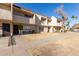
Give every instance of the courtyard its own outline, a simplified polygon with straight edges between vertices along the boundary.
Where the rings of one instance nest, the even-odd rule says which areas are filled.
[[[16,45],[12,46],[8,46],[9,37],[1,37],[0,40],[0,55],[5,56],[55,56],[60,55],[58,56],[62,55],[66,55],[64,56],[69,55],[69,56],[72,55],[79,55],[79,33],[77,32],[69,32],[65,33],[45,33],[35,34],[21,35],[14,36],[16,43]]]

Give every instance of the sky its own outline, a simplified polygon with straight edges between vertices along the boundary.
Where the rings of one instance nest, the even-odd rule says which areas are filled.
[[[17,3],[15,4],[24,8],[32,10],[33,12],[38,13],[42,15],[44,15],[50,17],[54,16],[55,17],[62,17],[56,13],[55,10],[59,8],[61,8],[62,3],[61,5],[61,3]],[[63,2],[63,7],[64,5],[63,10],[64,8],[64,12],[67,16],[69,21],[70,19],[71,23],[70,21],[70,26],[71,28],[74,24],[79,23],[79,7],[79,3],[64,3]],[[77,16],[78,18],[76,19],[72,19],[71,17],[73,16]]]

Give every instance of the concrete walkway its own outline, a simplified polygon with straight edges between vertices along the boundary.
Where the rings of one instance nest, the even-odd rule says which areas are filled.
[[[79,56],[79,33],[77,32],[74,32],[70,33],[66,33],[56,36],[50,38],[50,42],[49,40],[48,43],[44,45],[39,46],[33,49],[28,49],[31,51],[29,51],[31,55],[38,56],[36,55],[41,56]]]
[[[28,42],[27,40],[28,40],[27,38],[25,42],[21,37],[22,36],[15,36],[16,45],[12,46],[14,47],[10,46],[8,48],[8,45],[9,37],[6,37],[0,38],[0,53],[1,51],[0,55],[4,55],[5,56],[10,55],[8,56],[13,55],[18,55],[18,56],[22,55],[20,56],[24,55],[22,56],[27,55],[31,55],[26,51],[32,48],[39,47],[37,46],[43,45],[48,43],[48,41],[52,40],[50,38],[54,36],[49,36],[48,38],[44,39],[37,40],[32,42]]]
[[[24,40],[22,40],[21,36],[15,36],[15,40],[16,40],[16,45],[14,45],[13,47],[12,46],[8,47],[8,40],[9,38],[8,37],[5,37],[5,38],[0,38],[0,55],[3,55],[4,56],[6,55],[6,56],[9,55],[10,56],[12,55],[12,56],[14,55],[14,56],[24,56],[27,55],[28,56],[28,55],[32,55],[31,53],[28,52],[28,50],[32,49],[37,47],[38,48],[39,46],[44,46],[44,45],[47,45],[48,43],[51,43],[55,41],[56,42],[56,40],[66,40],[66,38],[72,38],[74,36],[75,39],[75,36],[77,37],[79,35],[78,33],[69,32],[69,33],[60,33],[61,34],[55,35],[55,36],[50,36],[47,38],[46,39],[40,39],[41,40],[33,41],[33,42],[24,41]],[[76,35],[73,34],[76,34]],[[27,39],[26,39],[27,40]],[[13,48],[13,49],[12,49]]]

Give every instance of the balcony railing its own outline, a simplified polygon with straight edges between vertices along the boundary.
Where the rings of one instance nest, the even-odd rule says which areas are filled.
[[[13,15],[13,21],[16,22],[20,23],[24,23],[28,24],[29,22],[29,18],[23,17],[25,16]]]
[[[33,18],[25,17],[25,16],[13,15],[13,21],[15,22],[27,24],[34,24],[34,23],[33,20],[34,22]]]
[[[57,23],[57,26],[62,26],[62,23]]]

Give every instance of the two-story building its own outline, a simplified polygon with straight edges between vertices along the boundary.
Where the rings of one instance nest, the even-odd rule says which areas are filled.
[[[62,28],[62,19],[57,18],[53,16],[51,17],[52,21],[48,24],[52,26],[52,32],[61,32]]]
[[[47,24],[52,21],[51,20],[51,19],[46,16],[41,15],[37,14],[34,14],[37,16],[34,18],[39,18],[36,20],[40,19],[39,20],[37,24],[40,25],[36,27],[39,27],[39,32],[51,32],[51,30],[52,26]]]
[[[13,4],[13,5],[5,3],[6,4],[1,3],[3,4],[0,4],[0,35],[3,36],[8,36],[13,34],[14,35],[20,34],[21,33],[22,35],[23,31],[25,34],[25,31],[31,33],[29,32],[34,32],[38,33],[43,32],[55,32],[56,30],[60,30],[61,28],[61,24],[63,23],[59,22],[58,24],[57,20],[58,19],[54,17],[50,18],[46,16],[41,15],[37,13],[35,13],[32,11],[28,9],[25,9],[21,7],[16,5],[17,4]]]
[[[5,3],[0,3],[0,36],[4,36],[7,35],[5,36],[10,35],[10,25],[12,21],[12,15],[11,8],[11,4]]]
[[[52,21],[51,20],[51,19],[45,16],[39,15],[41,14],[33,13],[31,10],[25,9],[14,4],[13,7],[13,22],[14,26],[12,27],[14,27],[13,31],[15,31],[12,33],[17,34],[19,34],[19,27],[18,29],[19,25],[24,26],[22,27],[23,29],[21,30],[33,30],[35,32],[51,32],[50,29],[53,28],[49,25],[48,27],[48,22]],[[15,27],[16,27],[16,28],[15,29]]]

